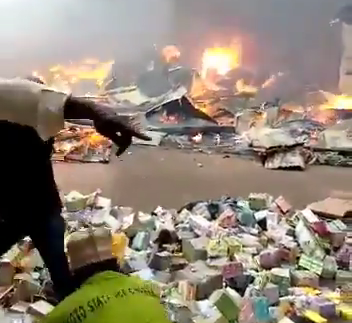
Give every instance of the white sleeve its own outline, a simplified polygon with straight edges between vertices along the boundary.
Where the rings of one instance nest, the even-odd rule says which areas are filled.
[[[56,135],[64,126],[64,105],[67,98],[68,94],[48,88],[46,86],[22,79],[0,79],[0,120],[5,120],[24,125],[30,126],[36,129],[40,137],[44,140]]]
[[[42,139],[46,140],[56,135],[59,131],[63,129],[64,125],[64,107],[68,94],[61,92],[48,88],[42,88],[39,99],[37,121],[37,130]]]

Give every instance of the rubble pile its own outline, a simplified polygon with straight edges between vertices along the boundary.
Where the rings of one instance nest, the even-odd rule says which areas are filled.
[[[150,145],[202,151],[209,153],[221,153],[258,157],[267,169],[304,169],[311,164],[324,164],[336,166],[352,166],[351,139],[352,97],[346,94],[334,94],[322,91],[296,93],[294,99],[286,92],[290,92],[290,76],[286,73],[278,71],[265,71],[244,66],[241,61],[241,44],[237,43],[228,47],[205,48],[199,69],[192,68],[182,61],[181,52],[175,45],[156,50],[144,66],[138,64],[127,73],[126,66],[110,61],[84,60],[76,67],[72,62],[68,66],[60,65],[52,67],[44,78],[52,86],[79,96],[108,104],[114,108],[119,115],[132,115],[140,117],[141,124],[155,140],[151,142],[134,141],[135,145]],[[109,162],[109,143],[101,138],[82,140],[88,136],[75,121],[75,125],[69,124],[59,135],[56,141],[54,160],[90,162]]]
[[[113,249],[122,271],[152,282],[160,289],[161,298],[172,322],[297,322],[301,319],[312,322],[352,321],[352,232],[351,228],[352,204],[352,194],[335,193],[332,197],[311,204],[302,210],[296,210],[281,196],[276,199],[265,193],[252,193],[246,198],[221,197],[220,199],[191,202],[177,210],[158,207],[150,213],[138,212],[129,207],[113,207],[110,199],[104,198],[99,190],[89,195],[72,192],[65,196],[65,206],[63,214],[67,224],[67,235],[84,227],[108,227],[113,235]],[[22,322],[29,322],[34,317],[41,317],[50,311],[50,279],[42,261],[29,240],[25,239],[3,256],[0,265],[0,279],[2,314],[7,318],[17,317]]]
[[[263,129],[256,130],[249,134],[251,147],[257,152],[262,159],[265,168],[272,169],[300,169],[304,171],[307,161],[303,152],[304,140],[301,138],[295,138],[288,135],[284,130],[280,129],[263,128]]]
[[[317,100],[307,107],[283,103],[276,99],[272,102],[265,101],[258,105],[259,88],[251,87],[237,88],[237,93],[230,87],[220,87],[199,78],[197,73],[180,66],[177,70],[189,74],[190,82],[187,87],[181,82],[170,84],[168,91],[155,97],[148,97],[139,86],[120,88],[108,91],[107,95],[121,113],[139,113],[147,130],[151,133],[158,132],[160,140],[152,142],[154,146],[160,146],[212,153],[224,153],[259,158],[267,169],[298,169],[303,170],[309,165],[314,164],[338,166],[348,166],[352,165],[351,112],[350,100],[339,96],[329,95],[328,103],[321,106]],[[170,69],[165,75],[152,74],[148,75],[149,84],[155,84],[169,82],[175,71]],[[342,110],[334,105],[343,100]],[[227,82],[236,82],[231,77],[227,77]]]
[[[52,157],[53,161],[82,162],[93,162],[107,163],[110,161],[111,149],[112,144],[111,144],[110,140],[98,134],[94,129],[94,128],[88,125],[82,125],[70,123],[66,123],[64,129],[58,133],[59,134],[55,137],[54,152]]]

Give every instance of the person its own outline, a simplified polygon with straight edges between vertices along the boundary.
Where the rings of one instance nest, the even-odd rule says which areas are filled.
[[[170,323],[166,310],[161,303],[159,288],[151,282],[143,281],[136,276],[119,273],[119,267],[117,263],[117,259],[113,257],[112,244],[112,237],[110,231],[101,227],[93,229],[83,229],[73,233],[68,237],[67,248],[68,255],[75,282],[79,288],[55,307],[40,323],[96,323],[100,322],[109,323],[117,322],[132,323],[136,322],[141,323]]]
[[[118,148],[116,154],[120,155],[131,145],[133,136],[146,141],[151,139],[141,132],[137,123],[116,115],[111,107],[75,97],[49,88],[38,79],[16,79],[0,79],[0,134],[1,156],[0,161],[1,179],[0,196],[1,200],[0,209],[0,255],[4,254],[13,245],[25,236],[29,236],[40,254],[50,273],[58,300],[62,299],[73,291],[70,281],[71,276],[66,256],[64,252],[64,239],[65,225],[61,213],[62,206],[58,189],[55,182],[51,159],[51,154],[53,150],[54,137],[64,126],[64,119],[88,119],[93,120],[95,128],[100,134],[112,140]]]

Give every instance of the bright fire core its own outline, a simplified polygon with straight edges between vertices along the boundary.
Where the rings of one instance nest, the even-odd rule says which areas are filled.
[[[203,78],[205,78],[209,70],[214,70],[220,75],[225,75],[231,70],[239,66],[240,64],[240,48],[213,47],[215,48],[209,48],[204,51],[202,59],[202,67],[201,74]]]

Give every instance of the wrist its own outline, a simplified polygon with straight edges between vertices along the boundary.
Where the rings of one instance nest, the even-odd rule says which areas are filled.
[[[96,114],[94,110],[95,103],[89,100],[81,98],[77,98],[72,96],[69,96],[66,101],[64,107],[64,119],[84,119],[95,120],[96,116]]]

